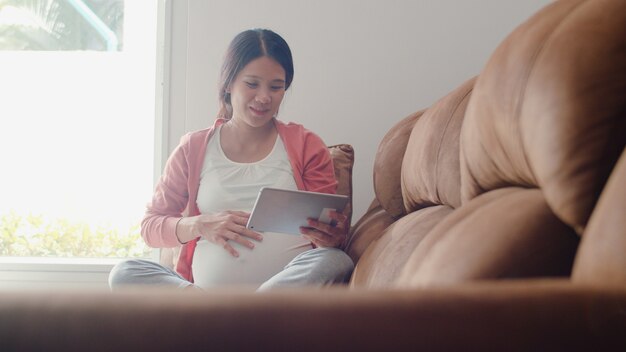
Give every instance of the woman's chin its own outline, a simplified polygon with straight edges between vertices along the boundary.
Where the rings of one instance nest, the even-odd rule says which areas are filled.
[[[263,116],[252,116],[248,118],[249,124],[254,127],[262,127],[266,125],[272,121],[272,117],[267,115]]]

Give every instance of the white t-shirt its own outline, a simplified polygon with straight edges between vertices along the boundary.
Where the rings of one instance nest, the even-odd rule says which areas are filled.
[[[221,148],[220,139],[221,125],[209,140],[200,179],[197,202],[200,213],[205,214],[228,210],[251,211],[259,191],[263,187],[272,187],[297,190],[292,169],[286,151],[281,139],[277,136],[273,149],[266,157],[259,161],[251,163],[238,163],[228,159]],[[255,288],[283,269],[296,255],[311,248],[311,244],[300,236],[276,233],[263,233],[264,238],[262,242],[253,241],[256,247],[251,250],[232,241],[229,243],[240,253],[238,258],[233,257],[223,247],[201,239],[196,246],[192,266],[195,284],[203,288],[227,285],[245,285]]]

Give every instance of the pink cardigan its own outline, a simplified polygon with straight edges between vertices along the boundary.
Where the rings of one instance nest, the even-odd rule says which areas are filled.
[[[219,118],[212,127],[184,135],[177,147],[169,157],[162,175],[157,185],[151,202],[148,206],[141,224],[141,234],[148,246],[162,248],[180,246],[176,233],[176,226],[186,209],[187,216],[195,216],[200,214],[196,201],[202,167],[208,142],[217,126],[227,121]],[[275,124],[279,135],[284,144],[291,163],[297,189],[327,193],[335,193],[337,184],[334,175],[333,163],[328,150],[322,139],[299,124],[281,122],[275,119]],[[194,252],[198,238],[182,245],[180,256],[176,268],[177,272],[193,283],[191,268]]]

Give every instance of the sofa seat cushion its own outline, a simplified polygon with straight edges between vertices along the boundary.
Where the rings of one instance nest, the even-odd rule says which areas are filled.
[[[504,188],[494,191],[488,192],[457,209],[434,228],[424,239],[412,254],[397,281],[396,285],[413,287],[454,284],[475,280],[552,276],[569,276],[579,240],[573,230],[558,219],[549,208],[540,190],[517,188]]]
[[[380,206],[375,198],[367,211],[358,221],[355,225],[351,227],[348,242],[344,250],[350,256],[354,263],[358,262],[370,244],[382,236],[386,228],[393,223],[396,219]]]
[[[396,221],[383,232],[379,239],[371,244],[360,259],[354,271],[351,281],[351,287],[359,287],[378,288],[391,286],[401,272],[412,253],[418,248],[424,239],[434,227],[454,210],[450,207],[441,205],[426,208],[413,212]]]

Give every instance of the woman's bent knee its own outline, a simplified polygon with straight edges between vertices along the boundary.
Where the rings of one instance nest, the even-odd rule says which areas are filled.
[[[345,283],[349,280],[354,269],[354,264],[351,258],[342,250],[335,248],[317,248],[305,253],[315,259],[311,262],[314,262],[311,268],[311,274],[309,275],[315,276],[329,284],[338,283]]]
[[[112,270],[109,276],[109,286],[114,290],[126,286],[136,286],[141,285],[158,286],[183,289],[193,285],[192,283],[186,280],[173,270],[152,261],[140,259],[131,259],[117,264]]]
[[[352,259],[342,250],[335,248],[329,248],[331,254],[328,254],[333,257],[327,261],[332,262],[336,277],[335,282],[338,283],[348,282],[354,269],[354,263]]]
[[[117,263],[113,268],[109,274],[108,280],[109,282],[109,287],[112,289],[116,289],[122,286],[136,284],[136,273],[140,270],[145,267],[148,261],[139,259],[132,259]]]

